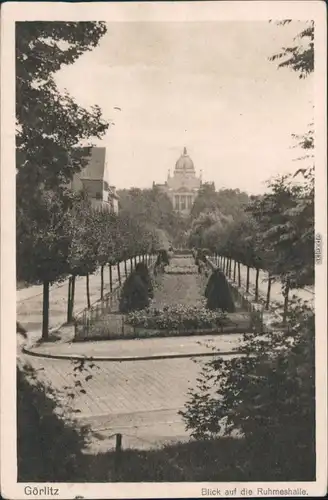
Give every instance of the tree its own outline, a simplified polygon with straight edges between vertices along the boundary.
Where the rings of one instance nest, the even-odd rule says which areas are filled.
[[[191,215],[192,219],[196,218],[202,213],[209,213],[218,211],[226,216],[230,216],[237,221],[247,203],[249,198],[246,192],[242,192],[238,189],[222,189],[216,192],[214,185],[209,183],[205,183],[201,187],[192,208]]]
[[[170,237],[175,238],[180,228],[180,217],[174,211],[171,201],[167,195],[161,191],[158,187],[155,186],[151,189],[144,189],[132,188],[128,190],[122,190],[118,192],[120,199],[120,214],[129,216],[140,225],[148,228],[146,229],[152,231],[157,230],[162,230]]]
[[[226,228],[232,220],[231,217],[226,216],[217,210],[214,212],[203,212],[192,222],[189,237],[189,243],[191,247],[202,248],[208,248],[213,251],[215,251],[221,236],[224,232],[224,228]]]
[[[97,225],[96,214],[92,208],[91,203],[86,195],[83,193],[80,195],[75,196],[69,215],[69,223],[66,228],[70,243],[68,257],[68,264],[71,277],[69,289],[70,292],[68,308],[68,322],[72,321],[73,317],[75,282],[77,276],[86,276],[86,285],[87,305],[90,307],[89,275],[94,273],[98,266],[100,241],[101,240],[97,232]]]
[[[314,176],[308,177],[306,183],[296,185],[292,183],[292,176],[283,176],[270,183],[271,192],[266,193],[247,208],[257,223],[258,231],[261,236],[257,243],[258,249],[262,254],[271,255],[271,259],[266,258],[266,268],[270,271],[271,275],[280,278],[290,288],[298,288],[307,285],[313,285],[314,279]]]
[[[67,225],[69,224],[68,213],[63,206],[63,202],[55,192],[44,190],[30,207],[28,211],[18,205],[17,210],[17,224],[16,228],[17,250],[17,279],[35,284],[43,284],[43,315],[42,338],[47,340],[49,331],[49,290],[52,283],[65,278],[69,270],[68,259],[70,240],[67,230]]]
[[[18,200],[23,201],[27,192],[32,193],[37,186],[54,189],[64,188],[65,184],[71,179],[73,174],[81,169],[86,154],[85,149],[78,147],[82,141],[94,136],[99,138],[104,134],[109,125],[102,120],[100,108],[96,106],[90,111],[83,109],[66,93],[60,95],[52,75],[64,65],[71,64],[83,53],[95,47],[106,31],[105,23],[89,22],[82,23],[52,22],[18,22],[16,26],[16,111],[17,131],[16,136],[17,158],[17,180]]]
[[[53,22],[17,22],[16,27],[16,194],[17,206],[17,263],[18,275],[24,275],[29,283],[44,282],[43,337],[48,337],[49,284],[63,277],[68,271],[68,236],[65,231],[71,199],[68,183],[72,178],[73,174],[82,168],[86,160],[87,149],[81,147],[81,141],[85,141],[94,136],[101,137],[109,126],[103,121],[100,110],[96,105],[90,112],[77,105],[67,93],[60,94],[54,82],[54,73],[66,64],[72,64],[80,55],[96,46],[106,30],[104,23],[91,22],[81,23]]]
[[[268,59],[271,61],[279,60],[278,68],[282,68],[287,67],[298,73],[299,78],[305,78],[312,74],[314,70],[314,21],[309,21],[306,28],[301,31],[294,39],[295,45],[282,49],[282,52],[275,54]],[[303,135],[299,135],[293,134],[293,138],[298,139],[298,145],[308,153],[298,160],[308,159],[311,158],[311,163],[310,167],[299,169],[295,175],[301,172],[303,174],[314,168],[314,158],[313,154],[309,154],[307,150],[313,150],[314,146],[314,125],[312,122],[309,126],[309,130]],[[279,25],[283,25],[291,23],[291,20],[286,20],[278,23]]]
[[[304,78],[314,71],[314,22],[309,20],[308,26],[299,33],[294,39],[295,45],[288,47],[284,47],[281,52],[270,57],[269,60],[273,61],[280,60],[278,67],[282,68],[286,67],[290,68],[299,74],[299,78]],[[291,23],[291,20],[286,20],[277,24],[283,25]]]

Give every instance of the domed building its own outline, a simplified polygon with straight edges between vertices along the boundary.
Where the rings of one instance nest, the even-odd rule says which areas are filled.
[[[186,148],[184,148],[183,153],[176,162],[174,171],[172,177],[169,171],[166,183],[161,185],[156,185],[159,187],[168,195],[172,202],[174,210],[185,216],[189,215],[202,183],[201,175],[197,177],[193,161],[188,154]]]

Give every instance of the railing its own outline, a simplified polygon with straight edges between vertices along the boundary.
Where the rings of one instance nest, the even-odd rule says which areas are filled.
[[[98,322],[104,315],[113,314],[118,312],[118,308],[120,296],[121,288],[122,288],[119,284],[113,291],[106,294],[103,299],[95,304],[89,308],[84,309],[81,313],[76,316],[74,323],[74,340],[86,340],[90,335],[90,331],[94,324]]]

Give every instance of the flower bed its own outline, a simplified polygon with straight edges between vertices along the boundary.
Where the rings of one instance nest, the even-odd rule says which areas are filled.
[[[165,272],[168,274],[196,274],[198,273],[198,269],[195,264],[188,262],[190,263],[181,262],[181,258],[176,258],[178,259],[174,259],[176,263],[175,264],[171,263],[170,265],[166,267]]]
[[[135,311],[126,316],[126,323],[139,328],[174,331],[178,330],[190,331],[199,330],[216,330],[228,325],[231,321],[226,314],[216,311],[210,311],[206,309],[192,306],[175,305],[177,306],[165,307],[162,309],[148,309],[141,311]]]
[[[179,267],[174,267],[172,268],[166,268],[165,272],[168,274],[196,274],[199,272],[195,269],[193,269],[186,267],[177,268]]]
[[[190,257],[192,254],[192,250],[188,249],[175,249],[174,251],[174,255],[184,258],[182,257]]]

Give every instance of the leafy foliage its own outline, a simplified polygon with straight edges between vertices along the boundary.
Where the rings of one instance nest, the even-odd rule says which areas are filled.
[[[80,55],[96,46],[106,30],[104,23],[90,22],[73,23],[61,22],[18,22],[16,26],[16,112],[17,130],[16,134],[17,162],[17,201],[23,201],[27,193],[31,193],[39,186],[49,189],[63,189],[72,176],[84,166],[86,150],[79,147],[81,140],[86,140],[93,136],[100,138],[108,128],[108,124],[102,119],[100,108],[95,106],[90,112],[82,108],[66,93],[60,94],[52,77],[63,65],[72,64]]]
[[[134,326],[144,328],[166,330],[183,330],[185,331],[199,329],[218,329],[225,325],[229,324],[229,320],[223,312],[209,311],[204,308],[200,308],[196,306],[185,306],[181,304],[175,306],[167,306],[162,309],[152,308],[142,311],[132,312],[127,317],[126,322]]]
[[[59,399],[59,395],[49,386],[38,381],[36,371],[27,364],[17,369],[17,443],[18,465],[18,481],[35,481],[40,482],[47,481],[72,482],[72,480],[83,480],[83,474],[81,473],[82,451],[88,439],[89,431],[87,427],[77,428],[73,419],[69,417],[68,407],[64,408]],[[60,411],[65,414],[65,420],[60,415]]]
[[[278,178],[271,183],[271,192],[266,193],[251,204],[248,209],[256,223],[257,232],[262,235],[257,242],[258,251],[262,254],[266,269],[270,271],[271,275],[289,281],[291,288],[313,285],[314,280],[314,175],[307,177],[307,182],[296,185],[291,182],[291,176],[285,176]]]
[[[68,258],[68,262],[70,273],[77,276],[84,276],[88,274],[92,274],[96,269],[99,261],[99,250],[101,239],[97,233],[99,226],[95,223],[98,218],[96,213],[92,209],[90,201],[85,197],[77,196],[69,212],[69,223],[66,228],[70,243]]]
[[[133,272],[132,271],[124,283],[120,299],[119,309],[123,314],[132,311],[145,309],[149,304],[149,300],[152,295],[153,291],[147,266],[142,266],[138,264]]]
[[[215,270],[211,275],[208,281],[205,292],[205,296],[207,300],[206,307],[211,310],[215,310],[219,309],[224,312],[228,312],[230,313],[235,312],[235,307],[229,285],[223,273],[219,270]]]
[[[212,438],[221,433],[229,435],[233,432],[240,432],[254,453],[261,472],[267,477],[270,469],[278,470],[282,481],[286,477],[288,469],[286,461],[293,462],[294,480],[305,480],[298,475],[303,468],[304,457],[308,457],[307,463],[309,467],[306,475],[313,478],[315,467],[315,388],[314,365],[314,313],[304,304],[296,303],[290,313],[288,323],[288,330],[281,330],[266,335],[254,333],[244,335],[244,342],[241,348],[244,356],[227,359],[218,357],[206,363],[203,369],[196,389],[191,389],[185,411],[181,412],[187,427],[197,439]]]
[[[271,62],[276,60],[280,61],[278,66],[281,68],[288,67],[298,73],[300,78],[304,78],[314,71],[314,22],[309,20],[308,26],[297,35],[294,39],[295,45],[288,47],[284,47],[281,52],[270,57]],[[284,24],[292,22],[291,20],[286,20]]]
[[[248,195],[244,192],[242,192],[238,189],[220,189],[219,191],[215,191],[214,185],[206,183],[201,186],[201,187],[193,206],[191,214],[192,219],[197,218],[202,213],[206,213],[217,212],[221,213],[225,216],[232,217],[233,219],[237,219],[242,209],[248,202]]]
[[[17,223],[16,227],[17,249],[17,278],[25,282],[38,284],[45,281],[53,282],[65,277],[68,271],[68,259],[70,240],[67,230],[67,226],[69,222],[68,212],[63,210],[63,201],[57,196],[55,192],[43,190],[39,195],[38,199],[31,204],[28,211],[23,207],[18,204],[17,211]]]
[[[120,199],[120,212],[123,216],[127,215],[151,232],[156,232],[159,230],[165,231],[167,240],[175,235],[178,230],[180,223],[179,217],[175,213],[171,201],[167,195],[161,191],[158,187],[155,186],[151,189],[144,189],[132,188],[128,190],[122,190],[118,192]]]

